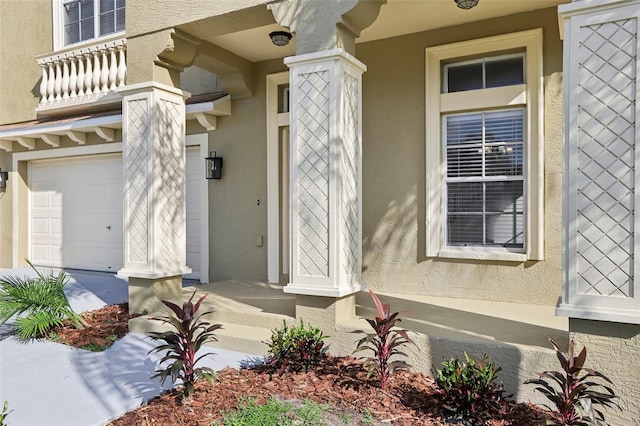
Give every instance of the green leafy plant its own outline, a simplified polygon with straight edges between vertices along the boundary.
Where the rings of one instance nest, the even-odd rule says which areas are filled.
[[[207,367],[194,367],[202,358],[212,354],[206,354],[196,358],[196,354],[205,343],[218,341],[213,333],[223,327],[219,324],[212,324],[202,319],[203,315],[211,314],[211,310],[198,315],[200,304],[206,298],[207,294],[203,295],[195,304],[192,302],[197,290],[196,290],[182,307],[165,300],[161,302],[170,309],[174,315],[168,315],[150,318],[170,325],[175,329],[163,332],[151,332],[150,337],[154,340],[165,342],[148,353],[158,353],[166,351],[165,355],[160,362],[162,364],[169,361],[165,368],[158,369],[151,378],[159,377],[162,384],[170,376],[173,384],[181,378],[184,388],[183,397],[190,400],[194,392],[194,382],[201,377],[211,381],[215,375],[214,371]]]
[[[6,424],[6,419],[10,412],[8,409],[9,406],[8,401],[5,400],[4,402],[2,411],[0,413],[0,426],[5,426]]]
[[[324,340],[328,338],[319,328],[308,324],[306,329],[302,320],[298,326],[290,327],[283,321],[283,327],[272,330],[271,339],[266,342],[268,349],[268,365],[277,370],[281,374],[286,371],[297,372],[306,371],[318,365],[326,359],[328,346],[325,346]]]
[[[620,409],[619,405],[613,400],[616,396],[612,388],[605,384],[593,380],[598,378],[611,385],[611,380],[601,373],[584,367],[587,355],[585,346],[576,357],[575,352],[575,343],[572,339],[565,354],[553,340],[549,339],[554,348],[561,367],[561,371],[546,371],[542,373],[536,373],[540,378],[527,380],[523,383],[539,385],[535,388],[553,403],[555,409],[545,405],[549,410],[554,412],[555,418],[553,422],[546,424],[573,425],[584,425],[595,424],[599,421],[605,422],[604,413],[594,407],[599,406],[609,407],[614,406]]]
[[[437,386],[436,392],[438,397],[449,416],[457,420],[465,421],[469,424],[483,424],[491,417],[504,411],[506,407],[506,399],[503,394],[503,384],[496,382],[496,377],[501,368],[496,366],[486,354],[479,362],[474,357],[470,357],[465,353],[465,361],[461,362],[456,356],[442,362],[443,369],[433,371]]]
[[[51,271],[46,275],[37,270],[29,261],[28,263],[38,276],[33,278],[10,276],[0,277],[0,325],[15,315],[19,316],[15,322],[17,334],[24,340],[46,336],[52,328],[62,325],[64,320],[69,319],[76,328],[84,328],[84,323],[80,316],[76,314],[70,306],[63,289],[68,282],[68,278],[65,272],[61,270],[56,276]]]
[[[409,369],[410,365],[406,362],[400,359],[391,360],[392,357],[408,357],[400,348],[407,344],[414,344],[407,334],[407,330],[401,329],[394,329],[396,323],[402,320],[398,318],[399,312],[391,313],[390,305],[382,303],[374,292],[370,290],[369,291],[377,309],[377,314],[375,319],[366,319],[373,329],[375,333],[367,333],[361,330],[355,331],[355,333],[366,334],[357,343],[356,349],[354,353],[366,350],[373,351],[374,357],[364,357],[365,361],[365,366],[368,370],[368,378],[372,376],[375,371],[378,374],[381,388],[385,389],[389,377],[397,371]]]

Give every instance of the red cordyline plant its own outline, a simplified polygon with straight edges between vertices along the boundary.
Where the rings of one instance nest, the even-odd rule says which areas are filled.
[[[555,410],[547,405],[544,406],[555,413],[555,421],[547,424],[568,425],[585,425],[594,424],[598,421],[605,421],[603,413],[595,408],[596,404],[606,407],[615,406],[620,409],[619,405],[612,399],[616,397],[613,390],[607,385],[593,381],[594,378],[599,378],[612,385],[611,380],[601,373],[588,368],[583,367],[586,360],[587,352],[584,347],[578,355],[574,357],[575,349],[575,343],[572,339],[568,347],[567,353],[563,352],[553,340],[549,339],[554,348],[561,365],[562,371],[546,371],[542,373],[536,373],[540,378],[527,380],[524,384],[534,384],[539,385],[536,389],[548,398],[555,405]],[[595,386],[600,390],[594,390]]]
[[[183,397],[190,400],[194,392],[194,382],[201,377],[211,381],[216,374],[211,368],[205,367],[194,367],[202,358],[212,354],[208,353],[196,358],[196,354],[204,343],[217,341],[213,332],[223,327],[219,324],[212,324],[201,319],[203,316],[211,313],[211,311],[196,315],[201,303],[206,297],[205,293],[194,305],[192,301],[197,289],[182,307],[163,299],[162,301],[176,316],[167,315],[160,317],[155,317],[150,319],[169,324],[175,329],[163,332],[150,332],[150,338],[166,342],[153,349],[148,353],[168,351],[159,363],[170,361],[165,368],[156,370],[156,373],[151,378],[159,377],[162,385],[170,375],[173,385],[179,378],[184,383]]]
[[[410,365],[404,361],[400,360],[390,361],[391,356],[407,357],[407,355],[399,349],[402,346],[414,342],[407,336],[407,330],[401,329],[393,329],[397,322],[402,321],[398,318],[399,312],[390,313],[390,304],[383,304],[372,290],[369,291],[377,309],[377,314],[375,319],[366,319],[373,329],[375,333],[367,333],[361,330],[355,331],[355,333],[363,333],[366,335],[357,342],[357,347],[354,353],[366,350],[370,350],[374,352],[374,357],[363,357],[365,360],[365,367],[368,368],[368,379],[376,371],[379,377],[381,389],[385,389],[389,377],[396,371],[409,369]]]

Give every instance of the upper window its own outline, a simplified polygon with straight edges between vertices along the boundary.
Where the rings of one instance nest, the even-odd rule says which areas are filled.
[[[541,31],[534,30],[427,49],[427,252],[427,256],[522,261],[542,258],[543,203],[542,160],[543,156],[541,104],[542,100]],[[500,51],[521,51],[515,54],[499,54]]]
[[[62,5],[63,37],[64,45],[69,45],[96,38],[124,31],[125,27],[125,0],[63,0]]]

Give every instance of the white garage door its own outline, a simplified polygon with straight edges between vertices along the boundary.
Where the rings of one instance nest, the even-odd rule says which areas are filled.
[[[115,272],[122,268],[123,246],[122,158],[120,154],[109,154],[31,162],[30,178],[31,198],[30,204],[31,218],[31,261],[37,265]],[[194,271],[187,278],[199,278],[200,258],[199,205],[199,179],[187,175],[187,263]],[[198,150],[187,150],[187,171],[198,167],[189,167],[192,161],[198,161]]]

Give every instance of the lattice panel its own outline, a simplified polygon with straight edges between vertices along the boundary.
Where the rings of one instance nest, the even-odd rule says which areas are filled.
[[[625,19],[581,28],[579,54],[578,138],[577,205],[577,259],[578,291],[583,294],[632,297],[634,213],[633,201],[635,188],[634,174],[635,150],[635,120],[637,19]]]
[[[343,268],[346,275],[357,274],[358,270],[358,163],[359,151],[358,128],[358,95],[359,85],[357,79],[346,73],[344,77],[343,107],[345,112],[343,125],[344,131],[342,166],[342,205],[344,220],[343,225],[343,251],[344,259]]]
[[[329,74],[327,70],[300,75],[297,81],[299,94],[298,100],[300,108],[297,155],[298,171],[297,187],[299,204],[298,221],[298,241],[299,271],[300,275],[328,277],[329,273],[329,118]]]
[[[127,216],[128,226],[127,238],[128,242],[128,261],[132,263],[148,263],[148,257],[149,236],[148,229],[149,205],[147,196],[149,189],[149,151],[148,102],[145,98],[141,100],[133,100],[128,103],[129,108],[127,128],[127,154],[128,158],[127,167],[127,202],[129,211]]]
[[[162,99],[159,103],[159,126],[158,130],[159,144],[157,152],[157,163],[158,169],[156,173],[159,178],[159,184],[157,188],[157,200],[159,240],[160,246],[158,253],[159,260],[163,263],[175,263],[176,260],[184,258],[183,247],[185,215],[185,178],[181,131],[183,120],[179,105]]]

